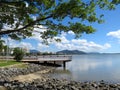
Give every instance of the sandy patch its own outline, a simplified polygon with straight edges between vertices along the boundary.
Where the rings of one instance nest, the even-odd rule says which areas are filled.
[[[35,79],[39,79],[44,80],[47,78],[41,74],[44,74],[50,72],[52,70],[47,70],[49,69],[45,70],[44,70],[33,73],[25,75],[20,75],[10,79],[11,80],[17,80],[21,82],[29,82]]]
[[[0,90],[7,90],[4,86],[0,86]]]

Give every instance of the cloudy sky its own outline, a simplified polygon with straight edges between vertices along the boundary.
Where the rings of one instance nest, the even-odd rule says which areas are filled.
[[[70,31],[67,33],[62,32],[62,34],[58,37],[62,39],[61,43],[58,43],[54,41],[49,44],[51,45],[48,46],[41,43],[42,41],[39,34],[35,32],[33,33],[33,37],[25,39],[20,41],[16,41],[9,39],[9,43],[8,43],[10,47],[24,47],[38,50],[42,52],[46,52],[44,51],[50,52],[54,52],[66,49],[71,50],[78,50],[88,52],[102,52],[107,53],[105,52],[114,53],[120,53],[120,6],[118,6],[116,10],[112,11],[102,11],[100,10],[96,12],[98,13],[102,13],[104,14],[104,18],[105,22],[102,24],[93,23],[92,25],[96,30],[96,32],[92,34],[86,35],[88,34],[83,34],[82,37],[78,38],[79,39],[74,39],[75,34],[71,31]],[[45,30],[41,30],[37,28],[34,30],[43,31]],[[42,27],[41,25],[40,27]]]

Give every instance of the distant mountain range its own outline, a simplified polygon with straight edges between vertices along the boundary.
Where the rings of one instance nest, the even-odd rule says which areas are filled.
[[[82,54],[101,54],[97,52],[90,52],[88,53],[83,51],[75,50],[64,50],[56,52],[56,54],[79,54],[77,55]],[[30,50],[30,53],[35,53],[33,54],[37,53],[40,53],[40,51],[36,50]]]
[[[56,54],[87,54],[87,53],[82,51],[76,50],[64,50],[56,52]]]
[[[64,50],[56,52],[56,54],[101,54],[98,52],[90,52],[88,53],[83,51],[75,50]]]

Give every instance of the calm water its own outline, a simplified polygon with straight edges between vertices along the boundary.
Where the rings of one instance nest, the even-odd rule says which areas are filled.
[[[111,82],[120,82],[120,54],[104,54],[106,55],[102,54],[98,54],[96,55],[75,55],[72,57],[72,61],[67,63],[66,71],[65,69],[64,71],[63,68],[59,68],[50,76],[57,78],[63,78],[72,80],[81,81],[98,81],[103,80]]]

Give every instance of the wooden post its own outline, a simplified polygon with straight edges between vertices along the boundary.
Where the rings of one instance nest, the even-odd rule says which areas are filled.
[[[56,65],[56,61],[54,61],[54,67]]]
[[[66,61],[63,61],[63,69],[66,69]]]
[[[44,64],[47,65],[47,61],[44,61]]]

